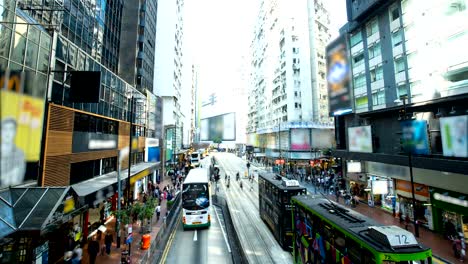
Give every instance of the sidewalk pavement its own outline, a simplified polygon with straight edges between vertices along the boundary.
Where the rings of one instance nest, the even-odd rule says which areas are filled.
[[[454,257],[451,241],[446,239],[440,234],[434,232],[424,227],[420,226],[419,229],[420,237],[416,239],[423,244],[431,248],[434,256],[440,260],[434,260],[435,263],[455,263],[460,261]],[[399,219],[392,216],[392,213],[376,207],[371,207],[361,202],[357,207],[351,209],[356,211],[370,218],[371,218],[384,225],[396,225],[405,228],[405,223],[400,223]],[[299,182],[303,185],[308,188],[310,193],[312,193],[310,189],[314,190],[315,186],[311,183]],[[327,195],[329,200],[336,201],[335,195]],[[260,170],[266,169],[262,166],[255,166],[259,164],[252,164]],[[410,232],[414,232],[414,225],[410,225],[409,230]],[[339,203],[345,206],[342,196]],[[441,260],[446,262],[439,261]]]
[[[122,235],[120,248],[116,248],[116,237],[115,226],[116,220],[115,218],[106,225],[107,230],[111,232],[114,238],[111,248],[111,255],[104,254],[104,255],[99,254],[96,259],[96,264],[119,264],[121,260],[121,252],[127,249],[125,242],[126,237],[124,237],[126,232],[123,225],[122,228]],[[141,259],[148,250],[142,250],[140,242],[143,234],[140,233],[141,224],[133,223],[133,240],[131,244],[131,263],[135,264],[140,262]],[[156,237],[163,223],[163,220],[167,210],[167,200],[163,200],[161,204],[161,216],[158,222],[154,216],[151,223],[151,244]],[[88,243],[83,248],[82,264],[89,264],[89,256],[87,250]],[[171,177],[164,177],[163,181],[159,185],[161,190],[168,185],[172,185]],[[100,242],[101,247],[104,246],[104,233]]]

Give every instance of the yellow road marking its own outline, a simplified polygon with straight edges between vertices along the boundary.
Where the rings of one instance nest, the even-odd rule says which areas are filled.
[[[163,254],[161,259],[160,264],[162,264],[166,263],[167,256],[171,247],[172,244],[175,237],[175,235],[179,225],[180,225],[180,221],[179,220],[174,230],[171,234],[169,238],[168,242],[165,249],[164,248]]]

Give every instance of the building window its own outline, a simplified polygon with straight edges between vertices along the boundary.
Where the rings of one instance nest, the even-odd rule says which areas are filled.
[[[390,15],[391,21],[395,21],[395,20],[399,19],[400,15],[399,10],[397,6],[392,6],[390,9]]]
[[[367,108],[368,106],[368,97],[366,96],[362,96],[360,97],[356,97],[355,100],[355,105],[356,109],[360,109]]]
[[[364,63],[364,54],[362,53],[354,57],[353,58],[353,67],[357,67]]]
[[[383,68],[381,67],[377,67],[377,68],[370,70],[370,78],[371,82],[374,82],[383,79]]]
[[[396,59],[395,62],[395,69],[396,73],[399,73],[404,71],[405,69],[405,65],[403,57]]]
[[[368,48],[369,58],[370,59],[371,59],[380,55],[381,55],[381,44],[379,43],[377,43],[373,46]]]
[[[366,26],[366,29],[367,37],[371,36],[376,33],[378,32],[378,23],[377,19],[373,19],[373,20],[369,22]]]
[[[366,80],[365,75],[361,75],[354,78],[354,88],[356,89],[360,88],[364,86],[366,86]]]
[[[392,34],[392,39],[393,47],[395,47],[401,44],[403,40],[402,31],[403,30],[399,30],[393,33]]]
[[[407,94],[407,92],[406,85],[399,85],[397,88],[397,97],[400,98],[402,96],[406,96]]]
[[[351,47],[356,46],[354,45],[358,44],[362,42],[362,35],[360,30],[359,32],[357,32],[353,34],[352,35],[350,40],[351,44]]]
[[[372,94],[373,106],[375,106],[385,104],[385,94],[384,90],[383,90],[376,92]]]

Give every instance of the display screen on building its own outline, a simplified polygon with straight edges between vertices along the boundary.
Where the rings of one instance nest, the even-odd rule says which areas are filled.
[[[334,142],[334,130],[332,129],[313,128],[311,132],[311,136],[312,140],[311,147],[314,148],[329,148],[334,147],[335,143]]]
[[[411,152],[413,154],[422,154],[426,155],[429,154],[429,148],[427,126],[427,122],[424,120],[412,120],[406,121],[401,122],[402,134],[402,140],[403,150],[407,153]]]
[[[440,118],[440,127],[442,140],[443,154],[445,156],[464,157],[468,157],[468,115],[464,115],[462,116],[456,116],[450,117]]]
[[[1,124],[0,128],[1,132],[0,170],[0,188],[21,184],[29,180],[37,180],[38,163],[40,158],[40,154],[44,113],[44,97],[36,97],[23,93],[24,89],[23,84],[26,77],[20,72],[10,72],[0,72],[0,114]],[[35,87],[29,87],[29,90]]]
[[[350,173],[360,173],[362,171],[361,166],[361,162],[347,162],[347,172]]]
[[[356,152],[366,152],[371,153],[373,152],[372,141],[371,126],[361,126],[359,127],[349,127],[348,130],[348,135],[349,151]]]
[[[229,113],[221,115],[212,117],[201,120],[201,141],[212,141],[216,139],[220,139],[224,141],[232,141],[236,140],[236,122],[235,113]]]
[[[291,134],[291,142],[290,149],[293,150],[303,150],[310,151],[311,146],[310,143],[310,130],[308,129],[292,129],[290,130]]]
[[[328,45],[326,49],[327,57],[327,77],[329,101],[330,116],[334,116],[352,112],[352,107],[351,84],[350,78],[351,74],[350,64],[348,58],[348,50],[346,42],[346,36],[342,35]]]

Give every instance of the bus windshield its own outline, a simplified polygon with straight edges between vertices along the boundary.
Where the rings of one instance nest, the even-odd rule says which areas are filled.
[[[184,184],[182,194],[182,207],[187,210],[202,210],[208,208],[210,204],[208,193],[208,183],[191,183],[189,184]]]

